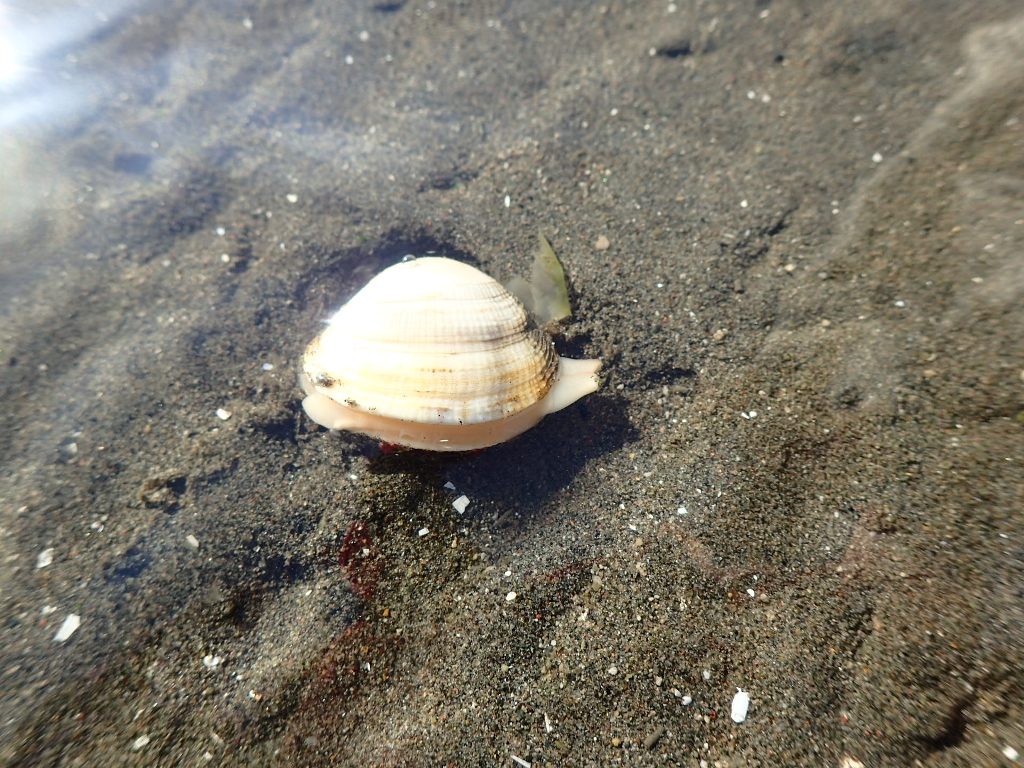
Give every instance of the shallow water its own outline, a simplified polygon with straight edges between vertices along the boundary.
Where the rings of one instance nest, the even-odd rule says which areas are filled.
[[[986,765],[1024,753],[1021,430],[1024,142],[1024,25],[1017,4],[550,3],[312,2],[0,4],[0,336],[4,355],[0,454],[0,761],[13,765],[324,765],[544,764]],[[509,443],[474,455],[388,453],[368,439],[320,430],[301,414],[296,361],[327,315],[381,269],[410,253],[443,252],[504,279],[527,272],[538,229],[551,240],[570,277],[574,315],[554,336],[561,354],[604,359],[603,389]],[[752,700],[742,725],[724,716],[740,686]]]

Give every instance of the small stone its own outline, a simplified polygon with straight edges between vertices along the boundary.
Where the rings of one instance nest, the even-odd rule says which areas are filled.
[[[38,556],[37,555],[36,569],[41,569],[47,567],[52,563],[54,550],[53,548],[47,548],[40,552]]]
[[[659,726],[644,739],[644,747],[648,749],[652,749],[664,735],[665,731],[664,726]]]
[[[228,420],[232,416],[231,412],[227,410],[222,408],[218,408],[215,413],[218,418],[224,421]]]
[[[190,548],[194,550],[198,550],[200,545],[198,539],[192,534],[188,534],[185,538],[187,543]]]
[[[514,591],[511,591],[506,594],[505,600],[510,603],[516,600],[518,594]]]
[[[459,514],[463,514],[470,503],[470,499],[465,495],[462,495],[452,502],[452,504],[455,509]]]
[[[597,239],[594,244],[594,249],[601,251],[607,250],[610,246],[610,242],[608,238],[604,235],[600,235]]]
[[[289,203],[294,204],[298,202],[298,198],[297,194],[290,193],[286,195],[286,199]]]
[[[134,751],[138,751],[142,749],[148,745],[151,740],[149,736],[144,734],[145,735],[140,736],[133,741],[130,748]]]

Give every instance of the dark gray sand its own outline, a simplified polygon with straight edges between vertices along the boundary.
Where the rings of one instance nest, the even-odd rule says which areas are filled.
[[[992,766],[1018,764],[1024,751],[1024,66],[1024,18],[1019,0],[983,2],[448,2],[179,2],[143,8],[23,4],[6,29],[48,33],[23,74],[0,89],[2,411],[0,505],[0,761],[10,765],[553,766]],[[604,358],[602,389],[519,439],[476,455],[385,454],[371,439],[326,433],[301,413],[295,363],[322,320],[378,270],[409,252],[444,251],[504,279],[527,270],[538,229],[550,237],[572,281],[575,314],[555,340],[563,354]],[[752,700],[743,724],[729,717],[737,687]],[[54,638],[72,613],[81,623],[63,643]]]

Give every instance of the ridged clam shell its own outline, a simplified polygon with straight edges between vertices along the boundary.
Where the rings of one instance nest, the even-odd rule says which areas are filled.
[[[469,265],[442,257],[424,257],[394,265],[375,277],[330,319],[328,326],[308,348],[303,361],[304,373],[316,391],[352,409],[384,417],[423,424],[466,425],[495,421],[517,414],[542,400],[551,388],[559,368],[559,359],[548,336],[532,327],[524,308],[499,282]]]

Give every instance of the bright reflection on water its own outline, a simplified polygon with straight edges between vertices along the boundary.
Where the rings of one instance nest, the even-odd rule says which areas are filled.
[[[13,28],[8,18],[9,12],[5,6],[0,5],[0,89],[14,82],[22,70],[21,55],[15,44]]]

